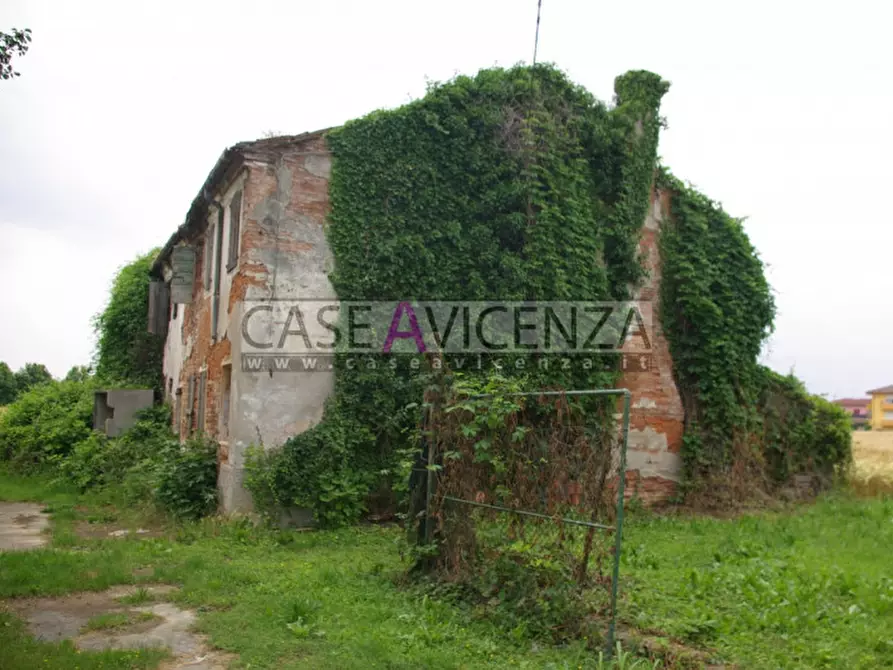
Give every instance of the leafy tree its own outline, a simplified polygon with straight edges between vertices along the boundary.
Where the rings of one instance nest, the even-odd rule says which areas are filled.
[[[158,251],[154,250],[121,267],[112,285],[108,303],[104,311],[94,318],[94,327],[97,337],[97,347],[95,365],[96,376],[105,383],[118,385],[150,387],[160,392],[163,387],[162,366],[164,339],[148,332],[149,269]]]
[[[73,381],[80,382],[87,381],[92,375],[92,368],[89,366],[85,366],[73,366],[68,372],[64,378],[64,381]]]
[[[56,464],[70,453],[76,444],[88,437],[91,433],[93,405],[93,390],[91,384],[75,382],[58,382],[51,379],[49,383],[36,385],[19,395],[0,417],[0,460],[10,460],[14,468],[24,471],[38,469]]]
[[[0,31],[0,79],[7,80],[21,75],[13,69],[11,62],[13,55],[23,56],[28,50],[31,39],[31,29],[26,29],[22,30],[13,28],[10,34]]]
[[[15,373],[17,394],[21,394],[40,384],[53,381],[53,377],[44,364],[34,363],[26,363],[22,368]]]
[[[13,402],[17,394],[17,386],[15,376],[9,367],[5,362],[0,362],[0,406],[6,405]]]

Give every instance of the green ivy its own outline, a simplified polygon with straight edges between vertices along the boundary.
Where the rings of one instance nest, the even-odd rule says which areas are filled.
[[[94,318],[94,328],[97,336],[96,363],[96,376],[105,384],[128,387],[135,386],[153,388],[160,395],[163,390],[162,369],[164,338],[148,332],[149,270],[158,250],[153,250],[121,268],[116,276],[111,288],[108,303],[104,310]]]
[[[849,460],[850,444],[849,429],[845,414],[826,401],[809,395],[799,380],[779,375],[757,363],[763,344],[773,328],[775,305],[762,263],[738,219],[731,217],[717,204],[662,169],[658,177],[658,186],[671,192],[671,216],[661,232],[662,283],[661,288],[661,321],[669,342],[676,379],[685,410],[686,426],[682,452],[688,482],[696,489],[724,474],[746,472],[778,483],[799,472],[828,472]]]
[[[431,87],[425,97],[397,109],[376,112],[331,132],[327,137],[334,157],[330,191],[332,207],[327,235],[335,257],[334,288],[342,300],[606,300],[624,295],[642,273],[637,250],[638,233],[647,211],[656,159],[659,102],[668,85],[649,72],[631,72],[616,79],[617,104],[611,109],[550,65],[490,69]],[[347,371],[336,363],[336,389],[320,425],[289,440],[280,451],[255,463],[248,483],[257,500],[312,507],[327,524],[353,521],[361,511],[367,494],[390,483],[417,424],[426,377],[386,365]],[[605,356],[597,370],[565,370],[528,365],[525,373],[532,388],[592,388],[613,386],[617,373],[617,358]],[[345,495],[332,496],[332,483],[340,486]],[[482,374],[493,370],[485,359]]]

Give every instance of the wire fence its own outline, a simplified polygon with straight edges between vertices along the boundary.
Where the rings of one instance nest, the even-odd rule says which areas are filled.
[[[430,565],[445,580],[471,586],[480,601],[498,604],[501,619],[526,627],[534,619],[559,640],[599,632],[610,656],[615,639],[631,395],[627,389],[588,390],[493,393],[434,399],[426,414],[425,479],[418,544],[437,548]],[[622,402],[621,421],[617,420],[618,401]]]

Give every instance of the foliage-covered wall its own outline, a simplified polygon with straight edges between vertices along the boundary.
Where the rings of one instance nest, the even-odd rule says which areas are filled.
[[[668,84],[649,72],[630,72],[615,80],[616,104],[611,110],[550,66],[486,70],[433,87],[424,98],[395,110],[381,111],[348,123],[328,136],[334,159],[330,191],[332,208],[328,237],[336,260],[332,283],[342,300],[605,300],[624,297],[642,273],[637,248],[638,234],[649,205],[660,122],[657,109]],[[322,521],[338,522],[356,515],[368,491],[378,483],[381,472],[392,473],[399,451],[416,425],[425,377],[381,364],[375,369],[356,369],[336,376],[336,388],[321,425],[290,440],[263,468],[255,467],[248,480],[256,499],[313,507]],[[612,386],[618,362],[606,356],[599,370],[527,369],[532,387],[589,388]]]
[[[606,300],[627,298],[643,274],[637,246],[655,181],[660,101],[669,86],[654,74],[638,70],[617,78],[615,106],[609,108],[550,66],[487,70],[432,87],[424,98],[394,110],[376,112],[329,133],[334,160],[330,191],[332,210],[327,235],[335,257],[334,287],[341,300]],[[687,416],[684,455],[689,482],[697,484],[705,473],[727,472],[743,463],[758,476],[805,467],[802,457],[795,466],[770,454],[796,442],[799,453],[812,457],[815,444],[825,439],[829,453],[849,453],[837,430],[837,418],[807,396],[809,421],[788,425],[768,419],[779,396],[797,407],[803,398],[756,364],[761,347],[772,326],[774,306],[762,265],[740,224],[700,194],[663,172],[658,185],[672,191],[672,220],[662,234],[664,323]],[[340,523],[358,517],[370,492],[380,485],[385,491],[418,423],[418,406],[430,377],[375,361],[348,371],[336,366],[336,388],[320,425],[289,440],[280,451],[257,455],[249,464],[248,485],[260,506],[295,505],[313,508],[321,522]],[[527,388],[607,388],[617,383],[617,360],[606,355],[597,369],[525,366]],[[820,437],[822,420],[831,428]]]
[[[111,288],[107,306],[94,320],[97,342],[95,366],[97,377],[105,384],[128,387],[151,387],[160,394],[163,389],[162,369],[164,338],[148,332],[148,318],[149,270],[158,251],[154,250],[121,267]]]
[[[850,459],[849,421],[845,413],[823,399],[809,395],[799,380],[779,375],[757,363],[760,351],[773,326],[775,306],[762,263],[739,221],[730,216],[717,204],[662,169],[657,179],[660,186],[671,191],[671,220],[664,226],[661,236],[662,289],[661,320],[670,345],[676,379],[685,409],[686,425],[683,453],[688,483],[696,490],[720,479],[726,484],[780,483],[799,472],[817,472],[827,475]]]

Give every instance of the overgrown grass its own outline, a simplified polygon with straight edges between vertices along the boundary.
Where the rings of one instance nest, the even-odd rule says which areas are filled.
[[[0,598],[100,590],[115,584],[172,583],[182,588],[166,597],[199,612],[199,626],[219,648],[237,654],[236,667],[269,668],[599,668],[598,657],[581,644],[553,648],[514,636],[463,609],[397,584],[404,567],[399,557],[400,532],[396,528],[366,527],[324,532],[277,532],[255,528],[246,522],[207,521],[172,526],[164,538],[83,539],[56,528],[54,538],[64,546],[25,553],[0,554]],[[621,630],[630,628],[695,648],[707,649],[714,658],[746,668],[876,668],[893,666],[893,580],[890,553],[893,542],[893,500],[859,500],[838,494],[789,514],[765,514],[728,519],[635,515],[628,521],[623,566]],[[62,646],[33,643],[15,624],[0,628],[0,667],[31,667],[19,661],[65,654]],[[76,521],[96,512],[82,499],[44,484],[35,491],[71,505],[65,513]],[[0,498],[33,499],[36,484],[0,478]],[[132,667],[128,665],[89,665],[79,660],[79,667]],[[141,656],[131,666],[149,667]]]
[[[689,645],[715,647],[722,657],[752,668],[870,668],[893,667],[893,574],[890,569],[893,543],[893,501],[888,499],[862,500],[835,493],[793,513],[762,514],[725,520],[709,518],[662,518],[638,519],[630,522],[623,567],[626,576],[624,612],[627,620],[639,629],[656,629]]]

